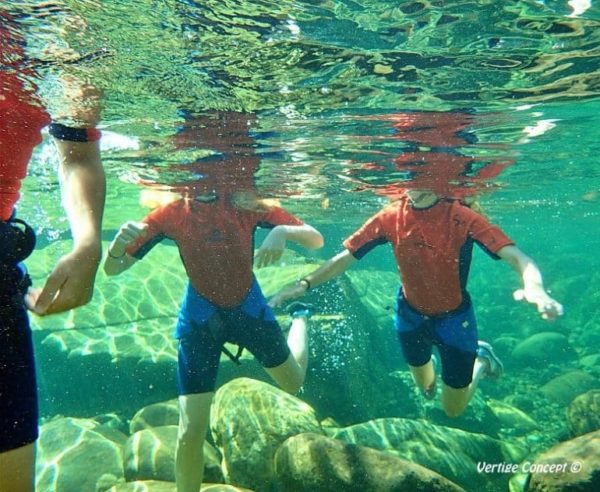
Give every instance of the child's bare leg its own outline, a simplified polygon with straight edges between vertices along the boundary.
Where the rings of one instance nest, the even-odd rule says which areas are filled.
[[[314,311],[313,307],[307,304],[296,302],[291,305],[289,310],[292,316],[292,322],[287,339],[291,354],[284,363],[276,367],[266,369],[273,379],[278,383],[281,388],[290,393],[296,393],[300,389],[304,382],[306,375],[308,364],[308,320]]]
[[[178,492],[199,492],[203,480],[204,462],[204,443],[208,429],[210,414],[210,409],[214,392],[183,395],[179,396],[179,407],[180,413],[175,465],[177,488]]]

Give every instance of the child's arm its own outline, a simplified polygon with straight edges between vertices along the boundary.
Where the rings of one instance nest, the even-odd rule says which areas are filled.
[[[142,222],[130,222],[123,224],[108,249],[108,253],[105,259],[104,266],[105,273],[110,276],[117,275],[131,267],[137,260],[126,252],[127,247],[137,241],[140,237],[144,237],[147,233],[148,225]]]
[[[279,225],[273,228],[265,238],[262,244],[256,254],[256,266],[260,268],[276,261],[281,257],[288,239],[308,249],[317,249],[322,247],[324,243],[323,237],[318,231],[308,224],[302,225]]]
[[[290,300],[298,298],[304,295],[308,290],[344,273],[357,260],[349,250],[345,249],[340,253],[328,260],[317,269],[295,283],[281,290],[269,300],[270,307],[278,307]]]
[[[502,248],[497,252],[498,256],[510,264],[512,268],[520,274],[523,282],[523,288],[514,292],[514,296],[515,300],[524,300],[537,305],[538,311],[543,319],[552,320],[563,314],[563,309],[562,305],[548,295],[544,287],[541,273],[534,261],[515,246],[511,245]]]

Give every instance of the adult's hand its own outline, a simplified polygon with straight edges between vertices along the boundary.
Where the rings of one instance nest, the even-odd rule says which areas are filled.
[[[26,306],[33,312],[41,316],[62,312],[88,303],[92,297],[95,278],[101,255],[100,249],[96,247],[76,249],[62,257],[58,262],[46,281],[43,289],[30,289],[25,298]]]

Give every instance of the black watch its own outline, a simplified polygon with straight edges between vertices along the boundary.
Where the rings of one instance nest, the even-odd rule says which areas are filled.
[[[311,286],[311,284],[309,280],[305,278],[303,278],[299,280],[298,279],[297,284],[301,285],[299,284],[305,285],[306,289],[305,289],[306,291],[310,290]]]

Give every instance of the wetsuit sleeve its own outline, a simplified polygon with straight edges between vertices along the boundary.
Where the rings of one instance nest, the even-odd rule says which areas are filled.
[[[279,207],[273,207],[258,223],[259,227],[271,229],[278,225],[303,225],[303,221],[294,216],[283,209]]]
[[[383,222],[384,212],[379,212],[364,223],[364,225],[350,236],[343,242],[344,247],[357,259],[360,259],[375,247],[381,244],[385,244],[389,241],[385,233]]]
[[[55,139],[76,142],[94,142],[100,140],[101,136],[100,130],[93,128],[75,128],[53,122],[49,127],[49,132]]]
[[[510,245],[515,245],[514,241],[503,232],[499,227],[489,223],[484,217],[471,210],[470,209],[469,228],[469,235],[488,255],[494,259],[499,259],[497,252],[504,247]]]
[[[155,246],[167,237],[164,231],[163,224],[165,220],[165,212],[164,207],[155,210],[143,219],[142,222],[148,224],[147,234],[143,237],[141,237],[134,243],[126,248],[127,253],[137,259],[141,259]]]

